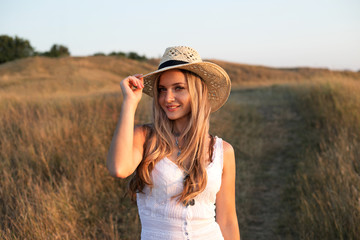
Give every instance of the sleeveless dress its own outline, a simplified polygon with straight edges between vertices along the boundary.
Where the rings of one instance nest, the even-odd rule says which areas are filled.
[[[141,240],[217,240],[224,240],[219,226],[215,220],[215,207],[216,195],[220,188],[222,175],[223,163],[223,143],[221,138],[215,137],[214,151],[212,161],[206,168],[207,174],[207,185],[204,191],[197,195],[194,199],[193,205],[184,206],[183,204],[177,203],[176,199],[170,198],[182,192],[185,174],[176,164],[166,157],[158,162],[155,166],[151,174],[154,185],[151,192],[149,187],[145,186],[142,193],[137,193],[137,205],[142,227],[141,236]]]

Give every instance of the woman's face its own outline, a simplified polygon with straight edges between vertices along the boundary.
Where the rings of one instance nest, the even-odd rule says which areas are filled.
[[[184,119],[188,117],[191,110],[191,98],[188,89],[188,85],[185,76],[181,71],[177,70],[170,70],[163,73],[160,77],[158,88],[158,100],[161,107],[164,111],[170,120],[179,120]]]

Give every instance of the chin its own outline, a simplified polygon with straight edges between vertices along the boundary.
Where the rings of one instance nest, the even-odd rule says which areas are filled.
[[[186,118],[188,119],[190,115],[188,114],[182,115],[178,114],[174,115],[176,114],[172,115],[174,114],[167,114],[168,119],[173,121]]]
[[[175,116],[171,114],[172,115],[167,114],[168,119],[171,120],[176,120],[180,118],[182,117]]]
[[[165,110],[163,107],[163,110],[169,120],[176,121],[174,120],[182,119],[186,117],[189,117],[190,113],[188,112],[185,113],[183,109],[179,109],[176,111],[172,112],[168,111],[165,107]]]

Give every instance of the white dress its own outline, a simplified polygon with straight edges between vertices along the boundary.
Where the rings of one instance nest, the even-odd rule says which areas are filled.
[[[173,162],[166,157],[158,162],[155,166],[151,174],[154,185],[151,192],[149,187],[145,186],[142,193],[137,193],[137,205],[142,227],[141,236],[142,240],[218,240],[224,240],[219,226],[215,220],[215,205],[216,195],[220,188],[222,175],[223,163],[223,144],[221,138],[215,137],[213,160],[207,167],[207,185],[204,191],[195,197],[195,204],[187,206],[177,203],[176,199],[170,198],[182,192],[185,173]]]

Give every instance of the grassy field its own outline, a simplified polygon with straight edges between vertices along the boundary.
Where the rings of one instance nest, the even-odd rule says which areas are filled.
[[[296,214],[298,222],[295,229],[302,238],[311,239],[358,239],[360,235],[360,118],[360,82],[347,81],[349,82],[339,81],[330,83],[316,84],[312,86],[304,86],[296,89],[298,96],[298,107],[305,120],[306,130],[303,137],[306,150],[302,155],[303,160],[299,164],[294,178],[298,209]]]
[[[127,181],[111,178],[105,167],[106,155],[120,111],[121,99],[119,81],[128,74],[153,70],[156,64],[108,57],[58,59],[32,58],[0,65],[0,195],[0,239],[139,239],[140,225],[136,205],[125,196]],[[351,72],[336,72],[312,69],[275,69],[220,62],[216,62],[226,69],[234,80],[234,87],[227,104],[211,117],[211,132],[230,142],[235,148],[237,165],[236,200],[239,224],[242,239],[357,239],[360,233],[360,165],[360,74]],[[137,123],[150,122],[150,99],[144,96],[135,115]]]

